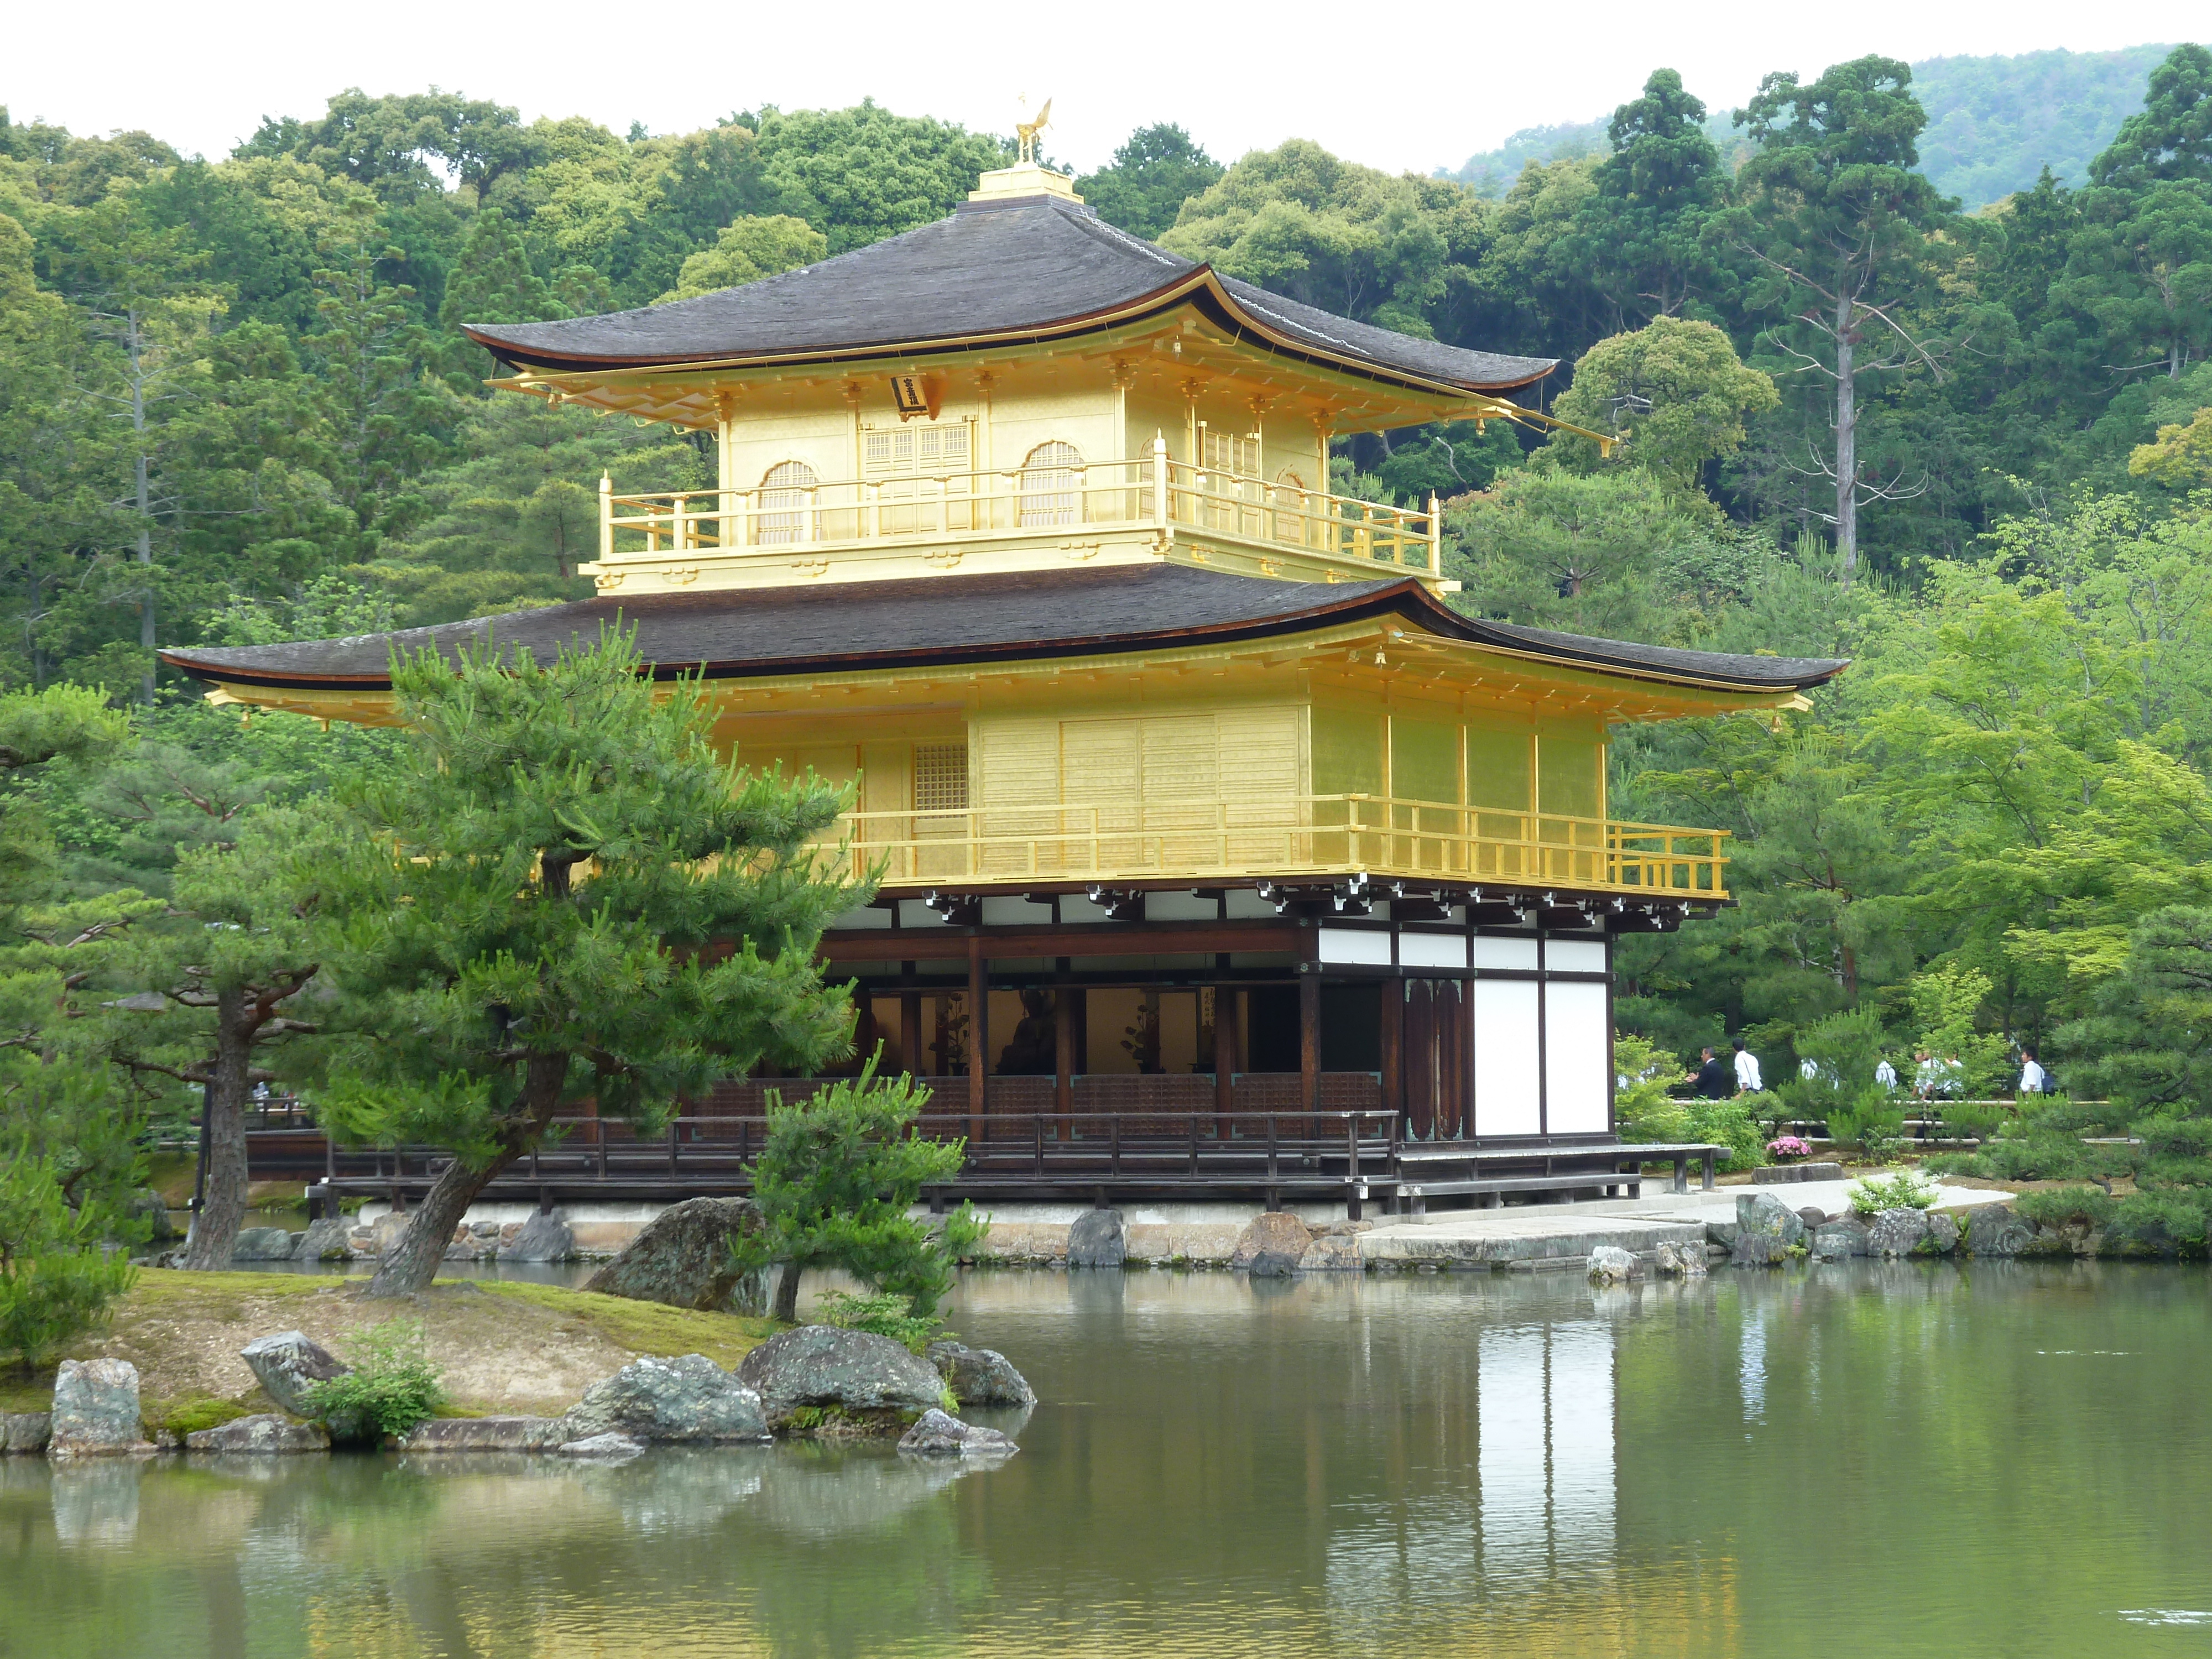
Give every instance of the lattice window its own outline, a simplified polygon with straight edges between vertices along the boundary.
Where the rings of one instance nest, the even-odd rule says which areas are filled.
[[[763,544],[784,544],[811,539],[808,533],[809,512],[818,478],[813,469],[804,462],[786,461],[770,468],[762,481],[758,541]]]
[[[1055,441],[1036,446],[1025,459],[1020,477],[1019,525],[1024,528],[1077,524],[1077,480],[1083,461],[1079,452],[1072,445]]]
[[[1226,472],[1250,476],[1257,475],[1261,463],[1260,443],[1257,434],[1236,434],[1207,428],[1203,430],[1202,464],[1206,471],[1218,473]]]
[[[915,744],[914,775],[915,805],[916,811],[965,811],[969,804],[969,772],[968,745],[963,742]]]
[[[864,472],[868,479],[918,476],[936,477],[967,471],[970,466],[971,444],[969,427],[964,421],[947,424],[867,432],[864,435]]]

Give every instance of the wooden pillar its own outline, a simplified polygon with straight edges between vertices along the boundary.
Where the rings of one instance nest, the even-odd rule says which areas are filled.
[[[1410,981],[1405,1017],[1403,1071],[1405,1078],[1407,1131],[1410,1138],[1425,1140],[1435,1133],[1435,1018],[1434,982],[1427,980]]]
[[[1477,1131],[1474,1049],[1476,982],[1472,978],[1460,981],[1462,1024],[1455,1051],[1461,1073],[1461,1134],[1468,1139],[1474,1139]]]
[[[985,970],[984,942],[979,933],[969,938],[968,1038],[969,1123],[969,1136],[971,1144],[981,1142],[985,1135],[988,1090],[988,989]]]
[[[1082,992],[1075,988],[1061,987],[1054,994],[1055,1089],[1054,1110],[1063,1115],[1073,1111],[1073,1082],[1076,1068],[1076,1027],[1083,1015]],[[1068,1135],[1069,1125],[1060,1126],[1062,1137]]]
[[[1300,974],[1298,981],[1301,1085],[1301,1097],[1305,1111],[1318,1114],[1321,1102],[1321,988],[1317,964],[1307,964],[1316,970]],[[1315,1133],[1310,1124],[1308,1133]]]
[[[1438,981],[1434,982],[1437,1014],[1437,1136],[1456,1139],[1462,1133],[1462,1109],[1463,1095],[1462,1034],[1466,1012],[1462,999],[1459,981]]]
[[[1379,1039],[1380,1106],[1386,1111],[1402,1115],[1404,1108],[1403,1045],[1407,981],[1387,979],[1380,985]]]
[[[1214,989],[1213,1068],[1217,1139],[1226,1142],[1232,1130],[1228,1115],[1234,1110],[1234,1084],[1238,992],[1234,987],[1217,986]]]
[[[927,1075],[927,1069],[924,1063],[923,1030],[921,993],[917,990],[904,990],[900,995],[901,1045],[905,1070],[916,1076]]]

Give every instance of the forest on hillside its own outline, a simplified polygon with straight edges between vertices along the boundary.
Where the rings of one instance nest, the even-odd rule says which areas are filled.
[[[1622,1022],[1678,1051],[1739,1029],[1778,1054],[1854,1018],[1911,1037],[1940,1018],[2066,1048],[2083,1086],[2104,1086],[2119,1030],[2164,1059],[2145,1088],[2212,1092],[2199,1020],[2172,1013],[2136,946],[2146,921],[2212,895],[2212,54],[2191,45],[2166,53],[2076,186],[2047,175],[1988,212],[1961,214],[1919,168],[1930,124],[1911,69],[1876,57],[1765,82],[1723,157],[1703,106],[1663,68],[1607,122],[1606,153],[1529,165],[1494,199],[1450,179],[1385,174],[1300,140],[1223,164],[1173,125],[1143,128],[1078,188],[1106,219],[1228,272],[1344,314],[1455,343],[1565,360],[1537,395],[1561,414],[1629,440],[1611,461],[1583,441],[1437,427],[1359,439],[1336,459],[1340,486],[1373,498],[1446,497],[1449,556],[1471,609],[1529,623],[1727,650],[1853,657],[1855,667],[1805,715],[1626,731],[1616,745],[1615,815],[1730,828],[1741,905],[1712,925],[1623,943]],[[600,472],[627,491],[706,483],[712,457],[687,434],[486,392],[489,362],[457,325],[601,313],[746,282],[907,230],[950,211],[1007,142],[878,108],[746,112],[689,134],[623,133],[448,94],[343,93],[321,112],[271,119],[228,157],[185,156],[143,131],[92,137],[0,119],[0,699],[74,681],[134,710],[127,762],[30,767],[7,750],[0,801],[40,902],[167,890],[181,848],[227,844],[250,817],[380,762],[387,738],[278,717],[241,727],[154,668],[156,645],[276,641],[425,623],[585,596]]]
[[[2033,186],[2045,167],[2060,183],[2077,185],[2087,179],[2089,166],[2143,100],[2148,75],[2171,52],[2167,46],[2143,46],[2103,52],[2041,52],[2019,55],[1936,58],[1911,64],[1913,90],[1926,116],[1917,166],[1940,193],[1972,212]],[[1445,175],[1492,198],[1504,193],[1528,162],[1601,157],[1608,152],[1607,118],[1538,125],[1511,134],[1497,149],[1475,154]],[[1749,154],[1731,110],[1710,111],[1705,131],[1732,167]]]

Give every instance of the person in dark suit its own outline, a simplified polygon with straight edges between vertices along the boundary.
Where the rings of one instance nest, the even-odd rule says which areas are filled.
[[[1696,1093],[1702,1097],[1717,1100],[1728,1098],[1735,1092],[1734,1079],[1729,1066],[1721,1062],[1711,1046],[1702,1048],[1702,1062],[1693,1079]]]

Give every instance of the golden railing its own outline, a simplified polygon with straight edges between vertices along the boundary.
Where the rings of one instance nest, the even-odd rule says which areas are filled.
[[[604,477],[600,488],[600,558],[606,560],[692,552],[744,551],[787,556],[796,548],[1078,532],[1086,527],[1183,528],[1328,558],[1441,574],[1440,525],[1432,497],[1428,510],[1412,510],[1170,460],[1158,445],[1152,454],[1135,459],[1061,466],[980,470],[789,486],[617,495]]]
[[[938,811],[848,813],[838,821],[844,868],[852,874],[879,865],[884,884],[1019,884],[1043,880],[1244,879],[1350,873],[1724,899],[1724,832],[1534,812],[1503,811],[1358,793],[1237,800],[1136,800],[1105,805],[1056,804]]]

